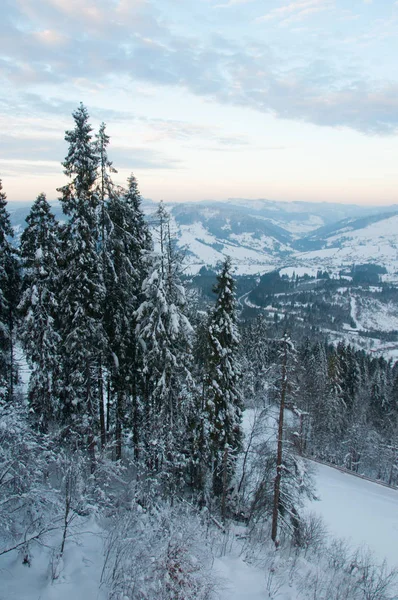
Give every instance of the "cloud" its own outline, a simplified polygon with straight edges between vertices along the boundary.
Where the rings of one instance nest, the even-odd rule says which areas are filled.
[[[375,82],[359,74],[339,73],[326,64],[306,61],[307,69],[293,68],[289,59],[276,58],[266,44],[249,42],[245,39],[228,39],[216,34],[206,36],[179,34],[150,1],[134,2],[124,0],[113,5],[107,0],[90,1],[76,0],[6,0],[5,26],[0,25],[3,33],[0,37],[0,72],[25,105],[40,111],[69,116],[76,104],[63,99],[47,101],[38,92],[43,84],[71,89],[75,98],[80,85],[106,87],[119,76],[135,84],[142,82],[160,86],[174,86],[220,103],[247,107],[282,118],[305,121],[319,125],[344,126],[368,133],[392,133],[398,128],[398,96],[396,82]],[[331,0],[297,0],[283,5],[264,16],[263,20],[302,18],[317,11],[330,10],[334,4]],[[182,137],[202,134],[192,130],[186,131],[183,124],[159,124],[159,135]],[[90,109],[91,115],[101,114],[100,120],[131,118],[131,114],[110,110]],[[152,157],[152,164],[163,164],[160,158]],[[8,102],[10,115],[16,104]],[[3,104],[7,103],[8,93],[3,96]]]
[[[295,20],[301,20],[307,16],[312,14],[330,10],[336,7],[333,0],[298,0],[300,1],[293,2],[272,10],[268,13],[256,19],[257,22],[272,21],[270,20],[278,19],[285,23]]]
[[[155,169],[153,170],[173,169],[181,167],[180,161],[168,157],[162,153],[147,147],[132,147],[112,145],[111,153],[111,158],[116,168],[125,169]]]
[[[66,153],[66,146],[62,139],[46,137],[33,137],[2,134],[0,146],[0,159],[5,160],[9,160],[13,159],[20,160],[37,160],[38,155],[41,161],[58,161],[58,166]]]
[[[55,161],[51,161],[15,159],[9,160],[0,158],[0,173],[1,177],[15,177],[26,176],[27,172],[32,177],[52,176],[61,173],[61,165]]]
[[[67,37],[61,34],[54,30],[46,29],[47,30],[42,30],[34,33],[33,35],[36,36],[39,42],[51,47],[52,46],[59,45],[67,43]]]
[[[256,1],[254,0],[229,0],[228,2],[221,4],[219,4],[215,5],[215,8],[230,8],[232,7],[250,3]]]
[[[67,152],[67,143],[61,139],[53,137],[36,135],[18,135],[2,134],[0,148],[0,163],[7,171],[18,172],[27,166],[31,166],[33,174],[38,166],[38,172],[62,171],[61,163]],[[173,169],[181,165],[178,160],[171,159],[159,151],[144,147],[133,147],[112,144],[110,156],[116,168],[126,169]]]

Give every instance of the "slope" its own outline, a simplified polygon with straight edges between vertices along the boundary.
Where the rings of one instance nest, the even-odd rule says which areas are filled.
[[[325,465],[316,464],[316,473],[317,493],[319,497],[319,502],[313,502],[308,505],[309,509],[314,511],[323,517],[331,535],[348,539],[355,546],[366,545],[372,550],[381,562],[385,557],[391,566],[398,566],[397,542],[398,530],[398,491],[366,480]]]

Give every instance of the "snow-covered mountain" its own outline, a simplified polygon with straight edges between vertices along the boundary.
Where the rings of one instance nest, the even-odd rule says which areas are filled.
[[[338,269],[345,265],[373,262],[386,266],[390,274],[398,270],[398,205],[383,207],[369,207],[331,203],[285,202],[264,200],[231,199],[226,202],[205,201],[196,203],[171,203],[167,205],[172,217],[172,230],[185,254],[189,272],[196,273],[203,265],[214,266],[226,256],[231,256],[238,274],[261,273],[278,267],[291,265],[311,269],[323,268]],[[9,203],[9,209],[17,235],[22,232],[30,205],[26,203]],[[156,204],[146,199],[143,203],[144,210],[150,219],[156,209]],[[58,219],[64,219],[59,203],[55,202],[52,207]]]
[[[398,212],[385,213],[355,220],[344,220],[332,227],[323,228],[300,240],[295,244],[299,251],[296,256],[300,264],[306,265],[315,264],[324,268],[334,269],[349,265],[373,262],[385,266],[391,276],[398,270]]]
[[[287,265],[294,265],[309,268],[324,268],[337,269],[355,263],[376,262],[386,267],[391,272],[398,270],[398,206],[378,208],[336,204],[286,203],[261,200],[257,201],[232,200],[228,203],[207,202],[194,204],[180,204],[171,206],[174,228],[180,247],[185,249],[191,271],[195,272],[203,265],[213,266],[225,256],[230,255],[236,267],[237,273],[244,274],[255,273]]]

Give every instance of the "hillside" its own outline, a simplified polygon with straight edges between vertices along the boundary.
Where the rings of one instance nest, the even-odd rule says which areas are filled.
[[[383,214],[369,218],[350,221],[345,220],[328,229],[323,228],[301,240],[296,246],[303,249],[312,246],[312,250],[299,252],[296,257],[301,264],[313,264],[334,269],[357,263],[376,262],[387,267],[390,273],[394,274],[398,267],[397,259],[398,239],[398,214]]]
[[[165,207],[170,211],[172,231],[185,255],[188,272],[197,273],[203,265],[214,266],[230,255],[237,274],[255,274],[290,265],[307,269],[324,268],[338,270],[343,266],[358,263],[375,262],[386,267],[393,280],[398,269],[398,223],[397,206],[381,207],[367,207],[355,205],[295,202],[277,202],[262,200],[231,199],[227,202],[212,202],[170,204]],[[18,236],[23,231],[30,203],[9,204],[12,223]],[[143,210],[154,226],[153,215],[157,205],[148,200],[143,202]],[[52,205],[55,214],[60,221],[64,218],[59,203],[55,201]]]

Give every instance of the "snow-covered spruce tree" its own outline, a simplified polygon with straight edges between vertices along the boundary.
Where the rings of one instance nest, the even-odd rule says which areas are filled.
[[[319,458],[326,458],[325,451],[325,430],[328,425],[332,426],[332,424],[327,423],[326,418],[328,416],[328,391],[327,378],[328,374],[326,353],[324,345],[319,342],[311,345],[309,356],[306,357],[302,374],[303,374],[306,386],[306,394],[309,399],[310,425],[310,435],[309,446],[310,450],[319,452]]]
[[[336,443],[340,438],[344,422],[344,416],[346,408],[343,398],[341,373],[340,371],[338,358],[334,347],[330,347],[327,356],[327,383],[325,408],[323,418],[324,418],[323,439],[322,445],[328,461],[336,462],[337,450]]]
[[[63,351],[62,356],[62,396],[65,420],[74,427],[88,447],[92,458],[92,468],[95,463],[95,437],[98,427],[98,416],[100,399],[98,389],[98,372],[101,354],[106,344],[102,320],[102,315],[105,293],[99,250],[99,221],[98,217],[99,199],[98,192],[95,185],[97,176],[98,158],[92,137],[87,110],[82,104],[73,114],[75,129],[66,132],[65,138],[69,145],[68,154],[63,164],[65,174],[72,180],[59,190],[62,194],[61,201],[64,213],[70,218],[63,235],[60,309],[62,324]]]
[[[216,303],[210,316],[208,331],[208,355],[206,367],[204,391],[207,416],[207,433],[209,440],[210,463],[212,467],[213,483],[212,487],[214,495],[221,499],[222,514],[225,518],[225,506],[227,490],[234,471],[234,464],[237,454],[241,447],[242,437],[241,423],[242,413],[242,400],[240,388],[241,382],[241,369],[238,358],[238,349],[240,338],[237,325],[236,305],[234,289],[235,283],[231,273],[231,261],[228,257],[223,264],[214,290],[217,295]]]
[[[190,320],[194,327],[193,350],[193,375],[194,383],[192,411],[189,420],[189,437],[188,444],[190,460],[190,485],[192,489],[199,494],[201,504],[204,500],[204,495],[209,491],[206,484],[209,468],[208,460],[209,456],[209,444],[207,422],[207,416],[205,392],[205,368],[207,360],[208,350],[208,329],[209,311],[197,310],[193,313],[194,304],[190,304]]]
[[[7,207],[6,195],[2,190],[2,183],[0,179],[0,402],[12,399],[14,392],[14,387],[17,377],[17,367],[14,356],[15,332],[17,321],[17,308],[20,291],[20,278],[18,253],[9,240],[14,236]]]
[[[98,156],[99,168],[99,172],[98,191],[100,199],[100,217],[99,217],[101,232],[101,247],[102,251],[105,251],[106,245],[106,230],[107,226],[106,201],[111,197],[114,190],[114,185],[110,174],[117,172],[108,156],[107,149],[110,142],[110,138],[106,132],[106,124],[102,122],[99,131],[95,136],[96,140],[95,142],[96,152]]]
[[[361,373],[358,361],[358,357],[353,349],[350,345],[346,346],[342,341],[337,346],[337,353],[339,361],[339,368],[341,373],[342,389],[342,398],[346,408],[344,418],[344,433],[342,447],[345,453],[344,464],[349,469],[357,472],[359,468],[362,452],[366,437],[366,413],[369,391],[366,386],[361,385]]]
[[[190,411],[191,359],[191,342],[192,328],[185,313],[186,307],[185,292],[179,277],[179,260],[175,253],[170,235],[168,215],[161,204],[155,216],[158,222],[160,253],[154,255],[151,271],[143,283],[143,300],[135,314],[136,322],[136,334],[140,345],[143,381],[142,396],[143,407],[142,426],[142,446],[146,466],[155,474],[161,474],[166,488],[170,493],[178,486],[187,467],[187,458],[185,454],[185,443],[187,432],[187,422]]]
[[[99,200],[98,217],[100,260],[102,275],[106,289],[112,285],[114,276],[111,257],[109,255],[108,235],[111,228],[110,218],[107,208],[111,198],[117,197],[118,192],[112,180],[111,174],[117,172],[108,156],[107,149],[110,139],[106,132],[106,124],[102,122],[99,131],[95,137],[95,149],[98,156],[97,191]],[[107,419],[104,405],[105,397],[106,373],[110,371],[112,363],[109,359],[111,355],[109,339],[105,345],[106,350],[101,347],[98,359],[98,384],[99,406],[99,418],[101,445],[103,449],[107,441],[107,432],[110,428],[110,392],[111,384],[108,376]],[[104,324],[106,336],[108,332],[105,319],[112,314],[112,305],[109,301],[109,295],[106,291],[102,309],[104,317]]]
[[[250,322],[243,328],[242,334],[241,355],[242,368],[245,375],[243,385],[245,402],[259,407],[263,407],[270,403],[270,393],[273,383],[273,371],[270,359],[269,336],[269,325],[261,314],[256,319]]]
[[[22,235],[20,250],[24,272],[22,297],[19,307],[22,317],[20,332],[27,359],[32,369],[28,391],[30,407],[37,425],[43,431],[47,431],[48,425],[58,414],[60,345],[57,287],[59,283],[59,232],[57,223],[44,194],[39,194],[26,220],[27,226]]]
[[[115,425],[116,457],[120,459],[122,448],[122,429],[124,425],[131,427],[135,454],[138,459],[139,434],[141,422],[140,395],[140,374],[142,369],[137,352],[136,323],[135,312],[140,305],[142,284],[147,272],[148,256],[152,247],[151,237],[141,209],[141,198],[136,178],[132,174],[128,180],[127,190],[119,190],[111,193],[107,204],[108,230],[106,245],[107,259],[105,276],[107,293],[106,298],[105,325],[109,342],[108,365],[110,376],[110,393],[115,396]]]

